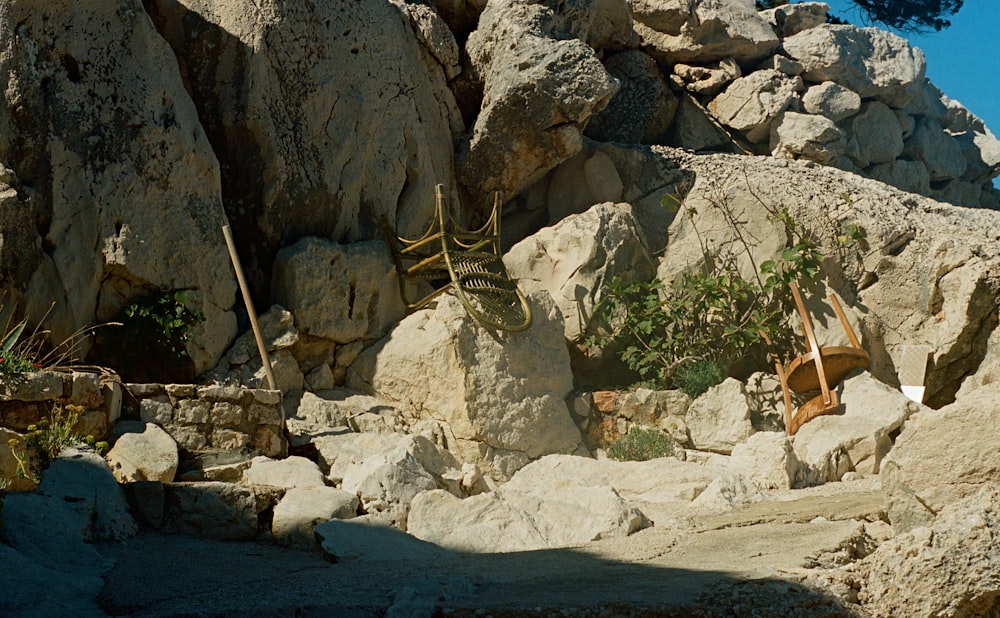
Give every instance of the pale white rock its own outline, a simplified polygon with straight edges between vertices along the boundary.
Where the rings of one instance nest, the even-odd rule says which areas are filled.
[[[248,386],[266,386],[266,378],[253,330],[248,330],[239,336],[216,366],[205,375],[206,379],[225,384],[238,384]],[[272,362],[278,361],[278,352],[290,350],[300,339],[293,314],[280,305],[272,305],[268,310],[259,316],[258,321],[265,347]],[[299,369],[295,367],[288,376],[282,375],[282,387],[292,386],[297,381],[294,375]],[[283,366],[278,370],[287,368]]]
[[[442,491],[421,493],[413,500],[408,530],[416,536],[454,550],[485,552],[505,552],[569,546],[604,538],[621,538],[649,525],[644,515],[626,501],[610,486],[592,484],[592,480],[582,474],[577,480],[552,473],[554,468],[544,459],[520,469],[510,481],[495,491],[460,500]]]
[[[604,152],[594,149],[585,149],[559,165],[550,174],[547,196],[549,219],[550,223],[556,224],[569,215],[582,213],[592,206],[605,202],[621,202],[624,185],[613,160]]]
[[[844,132],[835,125],[834,121],[823,116],[786,111],[780,118],[771,125],[770,146],[773,156],[777,158],[804,159],[826,164],[843,154],[847,143]]]
[[[243,472],[243,482],[248,485],[264,485],[289,489],[297,487],[325,487],[324,475],[316,464],[308,459],[298,456],[292,456],[282,460],[275,460],[262,456],[252,458],[250,467]]]
[[[778,37],[765,19],[756,12],[753,2],[746,0],[704,0],[697,2],[682,0],[629,0],[637,32],[643,47],[661,63],[669,66],[679,62],[691,64],[706,64],[730,57],[742,65],[752,64],[771,54],[779,45]]]
[[[871,164],[892,162],[903,153],[904,147],[902,129],[893,110],[879,100],[863,103],[860,112],[841,124],[850,137],[845,154],[849,157],[860,167],[867,167]]]
[[[436,307],[410,314],[385,338],[361,354],[348,372],[348,386],[371,393],[388,403],[416,411],[421,418],[434,418],[444,427],[448,449],[464,462],[476,463],[499,478],[507,478],[531,459],[550,453],[577,449],[581,437],[564,402],[573,385],[561,314],[546,292],[528,295],[534,323],[526,332],[495,332],[482,327],[450,293],[441,297]]]
[[[947,506],[972,495],[982,488],[996,485],[996,471],[1000,466],[1000,451],[994,447],[1000,437],[1000,424],[996,421],[1000,413],[996,405],[1000,391],[995,383],[978,388],[956,402],[937,410],[925,410],[909,419],[891,452],[882,465],[883,484],[890,496],[889,516],[894,529],[906,531],[917,526],[927,525]]]
[[[509,196],[517,195],[555,166],[580,151],[583,145],[582,129],[591,116],[605,107],[618,88],[618,82],[605,69],[590,46],[583,42],[599,3],[590,3],[582,10],[575,5],[548,5],[519,0],[499,0],[488,3],[466,45],[471,63],[483,85],[483,104],[467,140],[463,144],[458,162],[460,181],[476,196],[487,196],[498,190]],[[570,73],[563,69],[568,66],[574,67]]]
[[[171,436],[156,424],[147,423],[141,433],[125,433],[117,439],[106,457],[113,473],[118,482],[123,483],[138,481],[155,481],[167,483],[173,481],[179,462],[177,444]]]
[[[329,487],[298,487],[288,490],[274,507],[271,528],[272,535],[281,542],[297,546],[312,547],[316,545],[314,530],[317,525],[333,519],[349,519],[355,517],[360,503],[358,496],[350,492]]]
[[[687,411],[685,418],[693,447],[700,450],[729,454],[734,446],[752,435],[755,431],[751,423],[750,409],[743,384],[734,378],[727,378],[724,382],[709,389],[693,401]]]
[[[912,414],[926,408],[908,398],[899,391],[878,381],[867,372],[860,372],[844,381],[838,391],[841,407],[839,413],[820,416],[803,425],[794,436],[794,449],[799,460],[809,467],[816,482],[838,481],[847,471],[856,471],[868,475],[878,473],[883,459],[892,447],[892,436]]]
[[[783,55],[774,55],[759,64],[753,69],[754,71],[763,70],[774,70],[791,77],[795,77],[799,76],[803,73],[804,69],[802,64]]]
[[[799,78],[791,78],[777,71],[771,70],[760,70],[737,79],[708,104],[708,108],[721,123],[732,128],[745,133],[750,141],[760,143],[769,137],[770,125],[790,104],[803,85]]]
[[[690,504],[691,509],[714,511],[726,511],[735,507],[762,501],[765,497],[752,479],[742,474],[734,474],[730,473],[715,478]]]
[[[785,4],[776,8],[764,10],[759,13],[775,30],[778,35],[784,38],[825,23],[830,6],[823,2],[798,2]]]
[[[908,192],[923,195],[929,195],[931,191],[930,184],[930,175],[926,165],[921,161],[916,161],[901,159],[897,159],[889,162],[873,165],[865,170],[865,174],[874,179]]]
[[[813,82],[833,81],[856,93],[863,99],[876,98],[895,107],[904,107],[923,86],[926,67],[926,62],[923,52],[898,35],[874,28],[859,28],[854,26],[823,24],[786,38],[782,44],[785,51],[805,67],[804,78]]]
[[[272,285],[272,295],[274,300],[294,313],[300,334],[329,340],[338,343],[348,343],[356,340],[378,338],[405,314],[405,307],[400,296],[394,263],[388,246],[381,241],[340,244],[322,238],[306,237],[279,252],[275,261]]]
[[[630,143],[662,143],[673,120],[678,103],[676,96],[672,93],[657,64],[650,56],[640,50],[627,50],[604,60],[605,69],[621,83],[618,92],[613,96],[605,109],[595,114],[590,120],[585,131],[586,136],[594,140]]]
[[[730,57],[717,62],[717,67],[707,66],[690,65],[679,63],[673,66],[673,75],[679,78],[680,82],[686,90],[698,95],[713,96],[717,94],[730,83],[742,75],[741,67]]]
[[[802,96],[802,106],[807,113],[825,116],[836,123],[855,114],[861,109],[861,97],[856,93],[832,81],[827,81],[810,86]]]
[[[18,4],[7,7],[5,20],[20,27],[0,33],[0,66],[7,79],[0,111],[0,151],[33,193],[28,204],[20,204],[15,196],[5,196],[5,209],[17,205],[18,211],[3,218],[22,228],[9,239],[25,250],[15,259],[19,265],[0,277],[0,288],[17,290],[21,311],[40,320],[42,316],[54,342],[62,341],[83,326],[115,320],[129,300],[161,290],[188,290],[189,306],[202,312],[206,320],[192,327],[186,347],[198,374],[213,366],[236,334],[235,301],[236,283],[220,229],[224,221],[219,163],[186,88],[174,56],[140,3],[102,3],[82,12],[74,2],[59,0],[42,4]],[[79,352],[85,355],[91,342],[84,338]]]
[[[860,564],[860,571],[864,577],[858,596],[866,613],[877,618],[888,618],[898,615],[900,607],[905,607],[908,614],[923,616],[994,616],[1000,608],[996,590],[1000,587],[1000,563],[997,559],[997,540],[1000,535],[1000,495],[995,485],[979,488],[977,493],[943,504],[939,515],[926,526],[890,538]]]
[[[449,488],[445,473],[462,467],[451,453],[438,447],[425,437],[417,435],[395,434],[347,434],[317,438],[314,442],[325,465],[329,466],[329,478],[344,490],[357,494],[366,512],[406,529],[407,515],[414,496],[422,490]],[[460,484],[450,489],[460,490]]]
[[[400,410],[374,397],[343,389],[332,389],[314,393],[302,392],[286,395],[284,402],[286,413],[286,424],[291,444],[295,447],[311,442],[317,437],[345,432],[350,425],[351,419],[367,414],[387,414],[398,415]]]
[[[442,548],[417,538],[370,516],[363,516],[346,520],[334,519],[316,526],[315,531],[316,537],[326,558],[334,562],[363,561],[394,562],[399,561],[415,561],[426,564],[443,557],[446,553]]]
[[[600,295],[604,285],[616,277],[626,280],[647,280],[653,276],[655,267],[646,247],[644,236],[629,204],[601,203],[581,214],[567,217],[554,226],[545,228],[515,245],[503,258],[512,277],[519,280],[523,292],[529,293],[539,289],[545,289],[555,301],[563,317],[565,338],[569,341],[577,340],[593,317],[594,306],[601,301]]]
[[[906,142],[902,153],[909,158],[923,161],[927,168],[932,182],[960,178],[966,173],[966,160],[961,143],[948,133],[936,122],[924,118],[917,120],[913,134]]]
[[[730,467],[751,480],[760,490],[789,489],[799,486],[806,478],[806,471],[800,463],[789,438],[784,432],[762,432],[754,433],[745,441],[733,447],[729,462]]]
[[[421,233],[433,211],[434,186],[453,177],[454,140],[464,128],[440,60],[450,63],[441,38],[443,28],[415,31],[409,15],[390,2],[308,4],[286,0],[251,1],[191,0],[182,3],[155,0],[146,6],[184,68],[184,83],[197,103],[208,132],[220,137],[215,153],[224,168],[231,170],[223,182],[234,233],[248,275],[262,287],[269,278],[274,253],[291,241],[308,235],[348,241],[370,238],[383,215],[395,224],[399,233],[410,238]]]

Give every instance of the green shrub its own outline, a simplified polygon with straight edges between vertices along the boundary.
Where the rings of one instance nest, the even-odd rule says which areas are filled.
[[[680,364],[675,372],[674,381],[676,386],[693,399],[698,397],[710,388],[719,384],[727,378],[727,368],[719,361],[712,359],[699,359]]]
[[[653,387],[679,387],[699,393],[723,379],[730,368],[754,352],[760,353],[766,341],[788,346],[787,316],[791,309],[790,282],[813,279],[819,271],[822,259],[817,243],[807,235],[798,232],[796,224],[785,209],[772,212],[771,221],[782,227],[791,241],[776,259],[761,263],[753,279],[743,278],[738,265],[738,258],[751,255],[749,245],[740,223],[725,204],[716,204],[732,228],[730,244],[714,250],[703,244],[705,266],[698,272],[684,274],[668,285],[662,281],[628,282],[616,278],[603,287],[601,301],[594,311],[595,321],[603,327],[584,341],[588,345],[604,348],[613,343],[619,347],[621,360],[645,383]],[[693,225],[696,211],[689,209],[686,213]]]
[[[609,458],[621,461],[644,461],[673,455],[675,446],[672,437],[656,429],[639,427],[633,427],[630,432],[609,445],[607,452]]]
[[[63,448],[84,443],[93,443],[93,436],[82,437],[73,430],[85,408],[72,405],[61,405],[53,408],[47,417],[40,419],[38,423],[29,426],[25,435],[19,438],[10,439],[9,444],[18,464],[18,476],[40,482],[42,473]]]

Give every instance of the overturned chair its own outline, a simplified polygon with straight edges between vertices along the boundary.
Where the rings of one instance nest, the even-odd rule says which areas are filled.
[[[802,321],[806,353],[794,359],[785,368],[780,359],[775,359],[775,367],[782,387],[785,410],[785,424],[787,435],[794,435],[802,425],[816,417],[836,411],[839,405],[836,389],[849,373],[857,369],[866,369],[870,362],[869,354],[863,350],[836,297],[831,294],[830,301],[852,346],[820,347],[817,340],[800,292],[796,284],[791,282],[791,290]],[[817,390],[821,393],[802,404],[793,412],[791,392],[806,393]]]
[[[490,219],[478,230],[463,230],[444,207],[443,184],[436,186],[435,217],[426,233],[418,239],[410,240],[397,236],[385,220],[383,224],[395,259],[402,297],[408,308],[414,310],[421,308],[449,289],[453,289],[469,313],[481,323],[497,329],[509,331],[524,331],[531,325],[532,316],[527,301],[507,272],[500,255],[500,218],[501,196],[497,192]],[[408,296],[407,283],[426,281],[436,289],[432,292],[413,302]]]

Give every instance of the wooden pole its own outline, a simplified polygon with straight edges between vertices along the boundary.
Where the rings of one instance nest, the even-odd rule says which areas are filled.
[[[276,390],[276,387],[271,364],[269,359],[259,323],[236,249],[230,228],[228,224],[223,225],[222,229],[239,284],[248,313],[262,363],[268,383],[268,387],[272,390]]]

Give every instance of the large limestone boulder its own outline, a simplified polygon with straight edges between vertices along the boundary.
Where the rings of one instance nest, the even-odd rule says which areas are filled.
[[[814,482],[838,481],[849,471],[856,471],[865,475],[878,474],[883,459],[892,447],[892,436],[911,415],[925,408],[909,399],[899,391],[880,382],[865,371],[845,380],[838,392],[843,412],[821,416],[803,425],[793,438],[797,458],[810,467]]]
[[[255,290],[264,294],[276,250],[308,234],[347,242],[375,237],[379,219],[385,216],[407,237],[419,235],[433,211],[434,185],[453,179],[453,139],[463,127],[440,60],[418,41],[409,14],[390,2],[304,4],[286,0],[251,1],[191,0],[147,2],[154,21],[180,61],[185,83],[205,124],[222,168],[222,191],[245,266]]]
[[[259,316],[258,321],[275,380],[275,389],[287,392],[302,388],[303,377],[293,354],[293,349],[300,339],[292,313],[279,305],[275,305]],[[216,365],[204,377],[208,380],[227,385],[240,385],[255,388],[269,388],[254,331],[248,330],[237,338]]]
[[[755,431],[751,422],[751,411],[743,383],[733,378],[727,378],[724,382],[711,388],[692,402],[687,411],[685,418],[691,442],[696,449],[729,454],[734,446],[752,435]]]
[[[783,114],[780,119],[771,125],[770,148],[775,158],[805,159],[827,164],[843,154],[846,144],[844,132],[838,128],[832,120],[823,116],[804,114],[788,111]]]
[[[136,433],[126,433],[120,436],[106,456],[115,478],[121,483],[140,481],[172,482],[179,463],[178,447],[172,436],[154,423],[146,423],[143,431]]]
[[[898,120],[898,116],[886,105],[879,101],[871,101],[861,105],[859,113],[853,116],[842,125],[850,137],[845,153],[858,166],[864,168],[872,164],[892,162],[904,152],[903,129]]]
[[[883,483],[890,496],[890,519],[894,528],[903,531],[928,524],[948,505],[968,497],[984,487],[996,485],[996,473],[1000,466],[1000,452],[995,446],[1000,438],[1000,425],[996,420],[1000,414],[1000,388],[994,385],[981,388],[954,403],[939,410],[921,412],[907,422],[892,451],[882,464]]]
[[[557,8],[524,0],[501,0],[488,3],[480,17],[478,29],[471,34],[466,47],[473,66],[483,86],[483,104],[459,161],[459,174],[462,182],[475,199],[486,202],[485,197],[498,190],[509,196],[518,194],[556,165],[582,149],[582,130],[591,116],[605,107],[618,88],[617,80],[609,74],[585,40],[595,11],[602,3],[560,3]],[[572,66],[571,73],[563,69]]]
[[[275,259],[271,291],[274,301],[294,313],[299,333],[311,337],[314,345],[318,345],[317,339],[343,344],[362,339],[370,340],[379,338],[404,315],[406,310],[399,292],[395,267],[389,247],[381,241],[340,244],[321,238],[307,237],[280,251]]]
[[[439,447],[425,436],[393,433],[385,434],[362,433],[320,437],[314,441],[320,456],[320,461],[328,470],[328,478],[342,489],[357,495],[365,512],[375,518],[392,523],[402,529],[406,529],[410,505],[416,495],[424,490],[445,489],[459,496],[467,495],[472,487],[463,487],[461,465],[450,452]]]
[[[272,535],[280,542],[296,546],[309,548],[316,545],[314,530],[317,525],[334,519],[350,519],[356,516],[360,502],[358,496],[350,492],[330,487],[297,487],[289,490],[274,507],[271,528]]]
[[[772,9],[768,9],[760,12],[761,17],[767,20],[768,22],[782,38],[790,36],[825,23],[830,6],[823,2],[798,2],[785,4]]]
[[[861,99],[858,94],[832,81],[826,81],[809,87],[802,96],[802,107],[806,112],[823,116],[837,122],[856,114],[861,109]]]
[[[370,431],[375,427],[394,428],[401,423],[402,411],[374,397],[344,389],[333,389],[316,392],[303,392],[290,395],[285,397],[286,423],[291,446],[301,446],[314,441],[317,437],[344,433],[352,429]]]
[[[996,550],[1000,532],[1000,493],[994,485],[962,499],[943,505],[939,515],[931,524],[894,537],[882,545],[861,563],[864,578],[858,597],[869,616],[887,618],[898,615],[900,608],[905,607],[908,614],[918,616],[992,616],[1000,612],[1000,561]]]
[[[483,552],[510,552],[569,546],[604,538],[622,538],[650,524],[641,511],[629,504],[611,487],[591,485],[587,478],[567,479],[561,474],[552,474],[552,466],[544,458],[519,470],[509,482],[495,491],[460,500],[447,492],[435,491],[420,493],[413,501],[407,530],[415,536],[453,550]]]
[[[786,38],[782,44],[788,55],[802,64],[805,70],[803,77],[812,82],[832,81],[856,93],[863,99],[876,98],[895,107],[904,107],[922,86],[926,69],[926,61],[922,51],[912,46],[903,37],[875,28],[859,28],[854,26],[822,24]]]
[[[198,373],[214,365],[236,333],[236,320],[232,310],[237,288],[221,232],[224,217],[219,165],[195,107],[189,98],[174,55],[156,31],[141,3],[127,0],[96,4],[83,12],[74,2],[10,3],[3,21],[11,26],[0,31],[0,66],[8,79],[0,115],[0,161],[13,170],[20,199],[8,193],[3,199],[18,213],[3,216],[5,244],[7,222],[21,227],[11,235],[21,267],[4,266],[0,284],[27,315],[39,320],[44,314],[54,341],[59,342],[84,325],[115,319],[130,299],[166,290],[188,289],[190,305],[205,314],[205,321],[193,328],[186,346]]]
[[[771,124],[790,104],[803,85],[800,79],[790,77],[772,68],[754,72],[737,79],[708,104],[709,109],[721,123],[744,133],[751,142],[765,142],[769,138]]]
[[[732,468],[751,480],[760,489],[765,491],[775,489],[789,489],[800,486],[807,478],[807,469],[798,459],[791,441],[784,433],[762,431],[752,435],[745,441],[733,447],[729,463]]]
[[[264,485],[288,489],[306,487],[325,487],[324,475],[315,462],[300,456],[293,456],[280,460],[276,460],[261,456],[252,458],[250,467],[243,472],[243,483],[250,485]]]
[[[655,266],[646,248],[644,236],[629,204],[602,203],[594,206],[582,214],[570,216],[553,226],[545,228],[514,246],[504,257],[508,271],[526,294],[544,288],[554,299],[563,317],[565,338],[570,341],[577,340],[592,318],[595,305],[599,303],[602,287],[616,277],[626,280],[649,280],[655,272]]]
[[[434,309],[421,310],[405,318],[387,337],[361,354],[348,372],[348,387],[371,393],[389,403],[437,421],[444,427],[447,448],[464,462],[478,463],[503,480],[530,460],[551,453],[576,450],[581,438],[564,401],[573,386],[561,315],[548,294],[540,293],[528,297],[534,319],[531,328],[523,333],[493,332],[479,324],[453,295],[443,295]]]
[[[756,12],[753,1],[747,0],[701,0],[695,3],[684,0],[629,0],[637,32],[644,49],[666,67],[677,63],[704,64],[731,57],[744,66],[753,64],[771,54],[778,46],[778,38],[768,22]]]

